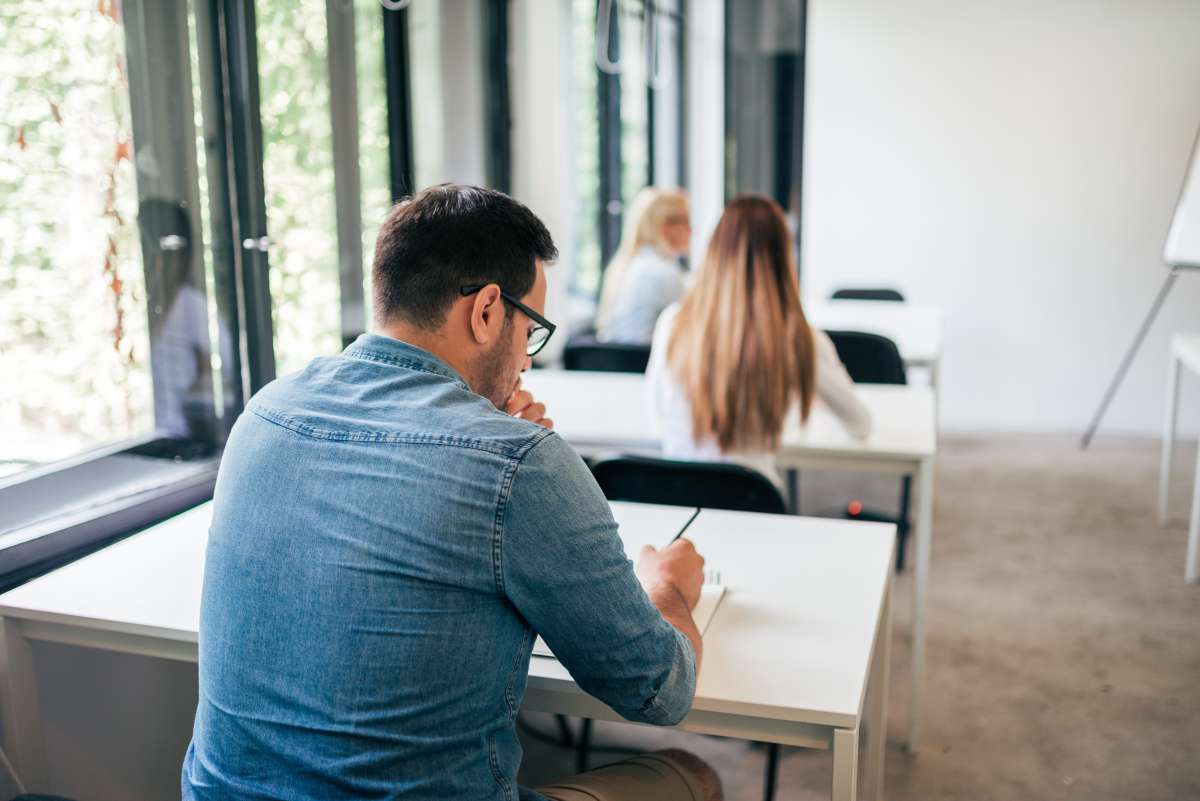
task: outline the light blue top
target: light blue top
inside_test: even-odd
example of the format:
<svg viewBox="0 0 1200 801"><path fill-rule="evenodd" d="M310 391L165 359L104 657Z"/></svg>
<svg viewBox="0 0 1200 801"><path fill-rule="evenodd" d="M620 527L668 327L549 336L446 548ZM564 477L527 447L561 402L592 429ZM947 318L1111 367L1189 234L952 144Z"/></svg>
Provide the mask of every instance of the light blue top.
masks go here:
<svg viewBox="0 0 1200 801"><path fill-rule="evenodd" d="M207 555L200 627L199 698L193 737L182 768L183 799L537 799L515 782L522 755L515 730L535 634L541 634L581 687L630 720L673 725L687 713L696 687L692 644L660 615L638 583L607 503L581 459L558 435L529 422L509 417L472 391L453 369L427 352L387 337L365 334L338 357L316 359L300 373L277 380L256 394L234 427L219 472Z"/></svg>
<svg viewBox="0 0 1200 801"><path fill-rule="evenodd" d="M685 292L684 271L677 261L665 257L648 244L637 251L627 266L600 335L603 341L627 344L650 344L656 321L664 309L680 300Z"/></svg>

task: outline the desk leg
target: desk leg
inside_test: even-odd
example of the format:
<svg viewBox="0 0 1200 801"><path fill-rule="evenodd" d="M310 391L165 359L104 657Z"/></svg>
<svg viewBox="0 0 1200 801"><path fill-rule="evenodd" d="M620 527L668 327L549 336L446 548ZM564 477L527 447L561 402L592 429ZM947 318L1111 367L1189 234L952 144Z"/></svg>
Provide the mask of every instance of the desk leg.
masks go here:
<svg viewBox="0 0 1200 801"><path fill-rule="evenodd" d="M1162 440L1158 501L1158 516L1160 525L1166 525L1168 518L1168 501L1170 477L1177 424L1177 411L1181 362L1172 354L1169 360Z"/></svg>
<svg viewBox="0 0 1200 801"><path fill-rule="evenodd" d="M1198 444L1196 469L1194 477L1194 486L1190 518L1187 551L1185 577L1188 582L1197 582L1200 578L1200 444Z"/></svg>
<svg viewBox="0 0 1200 801"><path fill-rule="evenodd" d="M23 636L19 624L7 619L0 619L0 656L3 672L3 708L0 712L3 716L4 745L23 784L29 792L48 791L44 746L38 707L38 694L30 641Z"/></svg>
<svg viewBox="0 0 1200 801"><path fill-rule="evenodd" d="M799 472L796 468L788 468L786 471L787 489L788 494L787 501L788 509L791 514L796 515L800 514Z"/></svg>
<svg viewBox="0 0 1200 801"><path fill-rule="evenodd" d="M934 459L930 457L920 461L917 479L917 510L915 546L916 551L913 593L913 622L911 660L911 687L906 747L910 752L916 749L920 729L921 695L925 644L926 612L926 597L930 565L933 509L934 473Z"/></svg>
<svg viewBox="0 0 1200 801"><path fill-rule="evenodd" d="M868 734L866 767L867 775L867 798L876 801L882 801L883 794L886 744L891 632L892 581L889 575L878 635L873 655L870 680L872 697L868 713Z"/></svg>
<svg viewBox="0 0 1200 801"><path fill-rule="evenodd" d="M834 760L832 790L832 801L857 801L858 733L856 729L835 729L833 735L833 754Z"/></svg>

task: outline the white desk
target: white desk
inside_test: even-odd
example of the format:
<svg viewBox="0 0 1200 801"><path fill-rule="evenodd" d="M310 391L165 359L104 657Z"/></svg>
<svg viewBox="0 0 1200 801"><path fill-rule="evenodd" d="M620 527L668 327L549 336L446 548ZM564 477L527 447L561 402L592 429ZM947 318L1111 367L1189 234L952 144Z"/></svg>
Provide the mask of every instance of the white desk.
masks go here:
<svg viewBox="0 0 1200 801"><path fill-rule="evenodd" d="M807 427L800 427L797 413L786 422L777 462L781 468L814 469L915 476L913 631L911 689L906 745L914 749L919 736L926 619L925 610L932 532L934 477L937 441L935 391L925 386L858 385L855 389L872 414L872 433L865 441L851 438L828 409L815 403ZM649 414L644 375L539 369L526 372L523 383L547 409L557 431L585 456L625 452L653 454L661 450L661 433Z"/></svg>
<svg viewBox="0 0 1200 801"><path fill-rule="evenodd" d="M928 368L931 385L937 384L943 341L943 322L941 310L936 307L899 302L848 300L825 300L803 305L810 324L825 330L851 330L882 335L895 342L906 366Z"/></svg>
<svg viewBox="0 0 1200 801"><path fill-rule="evenodd" d="M833 798L837 801L856 799L858 736L867 733L867 782L874 799L881 794L886 707L893 525L705 511L688 530L713 566L719 566L728 590L706 634L705 656L693 709L680 726L686 730L834 750ZM191 662L196 662L203 561L212 505L206 504L0 596L0 640L7 658L5 735L15 764L32 792L46 787L46 768L31 643L53 642ZM533 710L619 720L611 709L581 691L558 661L534 657L524 706ZM665 544L692 514L692 509L613 504L628 553L647 543Z"/></svg>
<svg viewBox="0 0 1200 801"><path fill-rule="evenodd" d="M1169 482L1174 442L1176 437L1179 379L1182 367L1186 367L1200 376L1200 334L1188 334L1177 334L1172 337L1168 368L1166 402L1161 458L1158 508L1160 524L1166 524L1168 515ZM1198 450L1185 567L1185 577L1188 582L1200 581L1200 450Z"/></svg>

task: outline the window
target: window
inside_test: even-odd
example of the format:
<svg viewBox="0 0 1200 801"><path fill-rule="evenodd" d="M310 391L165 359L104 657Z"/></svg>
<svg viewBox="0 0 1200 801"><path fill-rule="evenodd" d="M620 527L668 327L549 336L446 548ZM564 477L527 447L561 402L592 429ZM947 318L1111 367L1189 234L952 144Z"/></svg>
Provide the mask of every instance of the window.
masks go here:
<svg viewBox="0 0 1200 801"><path fill-rule="evenodd" d="M202 151L193 100L195 50L190 46L186 5L84 0L49 4L19 0L0 6L0 92L9 102L0 124L0 193L5 199L0 226L0 393L0 474L12 474L115 442L160 436L189 445L188 454L211 452L218 425L213 376L221 367L209 294L212 266L207 256L200 182Z"/></svg>
<svg viewBox="0 0 1200 801"><path fill-rule="evenodd" d="M369 0L332 6L334 15L327 20L325 0L256 0L260 105L275 357L280 375L300 369L314 356L332 355L368 327L366 284L375 232L390 206L387 185L386 97L382 64L382 8ZM335 59L330 60L330 42L337 44Z"/></svg>
<svg viewBox="0 0 1200 801"><path fill-rule="evenodd" d="M726 196L755 191L772 196L798 220L799 214L803 129L806 0L749 0L726 4Z"/></svg>
<svg viewBox="0 0 1200 801"><path fill-rule="evenodd" d="M297 369L315 354L334 353L366 327L367 270L377 228L390 206L388 105L383 43L386 13L376 0L326 4L318 0L290 1L82 0L52 4L15 0L0 5L0 94L10 101L0 127L0 374L0 497L0 589L210 496L221 447L247 396L280 371Z"/></svg>
<svg viewBox="0 0 1200 801"><path fill-rule="evenodd" d="M572 28L574 97L572 120L574 132L575 213L574 272L572 278L572 289L576 293L594 298L600 290L601 258L599 234L600 204L600 133L598 107L598 71L595 60L596 17L597 11L596 0L573 0Z"/></svg>
<svg viewBox="0 0 1200 801"><path fill-rule="evenodd" d="M573 0L573 25L572 29L574 98L573 114L576 231L572 293L594 300L599 291L603 268L619 244L624 209L642 188L652 183L673 187L682 184L682 16L680 0Z"/></svg>

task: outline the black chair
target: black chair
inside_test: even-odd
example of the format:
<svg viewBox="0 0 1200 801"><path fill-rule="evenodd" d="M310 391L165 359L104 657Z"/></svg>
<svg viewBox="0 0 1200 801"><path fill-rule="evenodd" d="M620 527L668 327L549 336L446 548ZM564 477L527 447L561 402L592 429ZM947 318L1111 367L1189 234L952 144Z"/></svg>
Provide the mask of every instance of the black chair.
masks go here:
<svg viewBox="0 0 1200 801"><path fill-rule="evenodd" d="M618 456L599 461L592 466L594 476L607 499L658 504L781 514L786 513L785 500L777 487L768 478L754 470L737 464L671 460L636 456ZM763 797L765 801L772 801L776 789L780 748L778 744L772 743L767 746ZM580 773L585 767L591 720L585 720L581 735L579 764Z"/></svg>
<svg viewBox="0 0 1200 801"><path fill-rule="evenodd" d="M785 502L778 488L761 473L738 464L672 460L638 456L620 456L600 460L592 466L593 475L607 498L612 500L780 514L786 513Z"/></svg>
<svg viewBox="0 0 1200 801"><path fill-rule="evenodd" d="M842 288L833 292L831 298L835 300L845 299L850 300L859 300L904 302L905 298L898 290L887 288Z"/></svg>
<svg viewBox="0 0 1200 801"><path fill-rule="evenodd" d="M650 344L629 344L601 342L594 335L586 334L571 337L563 350L564 365L567 370L586 370L608 372L644 373L650 356Z"/></svg>
<svg viewBox="0 0 1200 801"><path fill-rule="evenodd" d="M839 358L855 383L889 384L907 385L906 370L899 350L891 339L877 334L855 331L826 331L837 351Z"/></svg>
<svg viewBox="0 0 1200 801"><path fill-rule="evenodd" d="M837 351L839 357L853 381L861 383L904 385L908 382L902 358L895 343L887 337L858 331L826 331ZM865 509L857 499L849 504L845 514L847 518L879 522L891 522L897 524L898 544L896 559L896 570L903 571L905 563L905 548L909 532L909 511L911 496L911 476L905 476L902 481L900 504L898 518L893 518L878 511Z"/></svg>

